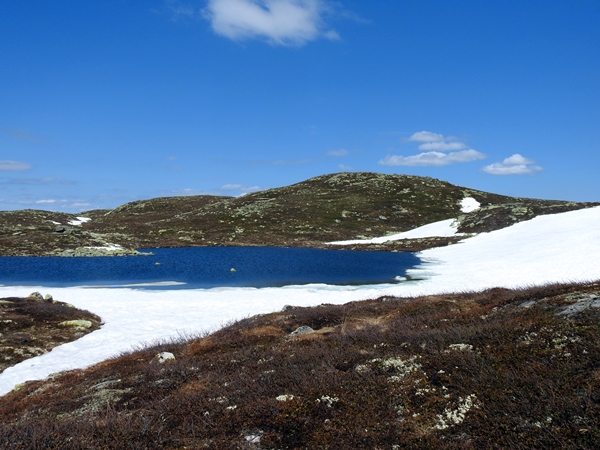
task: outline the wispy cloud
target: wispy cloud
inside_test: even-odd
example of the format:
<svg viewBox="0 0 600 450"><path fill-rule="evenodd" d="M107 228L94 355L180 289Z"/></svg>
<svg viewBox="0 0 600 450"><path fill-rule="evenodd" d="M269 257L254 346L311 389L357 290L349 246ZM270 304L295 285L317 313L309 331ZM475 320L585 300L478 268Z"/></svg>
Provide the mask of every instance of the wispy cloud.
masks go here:
<svg viewBox="0 0 600 450"><path fill-rule="evenodd" d="M534 160L524 157L519 154L514 154L501 162L495 163L485 166L482 170L486 173L493 175L529 175L534 174L543 170L542 167L536 165Z"/></svg>
<svg viewBox="0 0 600 450"><path fill-rule="evenodd" d="M75 184L75 181L62 179L58 178L44 177L46 178L17 178L1 181L2 184L23 185L36 185L59 184L67 184L65 185Z"/></svg>
<svg viewBox="0 0 600 450"><path fill-rule="evenodd" d="M315 160L311 158L304 158L306 159L286 160L282 159L278 160L273 160L253 161L249 164L254 165L299 165L313 163Z"/></svg>
<svg viewBox="0 0 600 450"><path fill-rule="evenodd" d="M332 40L340 39L338 33L327 27L323 16L331 9L326 0L209 0L207 6L204 10L204 16L210 21L213 31L218 34L233 40L239 41L247 39L261 39L273 45L294 46L301 46L320 37Z"/></svg>
<svg viewBox="0 0 600 450"><path fill-rule="evenodd" d="M406 141L411 142L420 142L418 149L424 152L412 156L388 155L378 162L382 165L395 166L444 166L459 163L465 163L487 158L485 154L470 148L463 142L454 136L445 136L441 134L426 131L423 131L412 134Z"/></svg>
<svg viewBox="0 0 600 450"><path fill-rule="evenodd" d="M339 164L338 167L340 170L345 171L352 171L353 169L353 167L343 164Z"/></svg>
<svg viewBox="0 0 600 450"><path fill-rule="evenodd" d="M238 191L242 193L248 193L255 192L260 190L260 187L256 186L248 186L240 184L227 184L222 186L221 186L220 190L227 191Z"/></svg>
<svg viewBox="0 0 600 450"><path fill-rule="evenodd" d="M174 20L175 19L182 16L193 17L197 16L197 9L193 6L189 4L185 4L178 0L164 0L167 7L173 15Z"/></svg>
<svg viewBox="0 0 600 450"><path fill-rule="evenodd" d="M344 149L339 149L337 150L332 150L327 152L327 155L330 156L339 157L343 157L349 155L350 152L348 150Z"/></svg>
<svg viewBox="0 0 600 450"><path fill-rule="evenodd" d="M33 167L31 164L23 162L10 160L0 160L0 171L25 171L29 170Z"/></svg>
<svg viewBox="0 0 600 450"><path fill-rule="evenodd" d="M40 199L36 200L32 198L27 199L1 199L0 202L11 209L16 206L19 209L26 207L42 208L46 210L61 211L81 211L85 209L89 209L93 205L87 201L80 199Z"/></svg>
<svg viewBox="0 0 600 450"><path fill-rule="evenodd" d="M3 128L12 138L19 140L23 140L33 142L42 142L45 140L38 136L33 135L27 130L19 128L10 128Z"/></svg>

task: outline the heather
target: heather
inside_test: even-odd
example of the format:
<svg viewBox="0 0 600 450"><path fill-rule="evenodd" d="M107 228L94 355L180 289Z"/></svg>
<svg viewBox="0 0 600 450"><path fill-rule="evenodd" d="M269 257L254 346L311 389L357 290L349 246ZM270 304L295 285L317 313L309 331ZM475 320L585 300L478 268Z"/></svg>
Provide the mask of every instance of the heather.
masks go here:
<svg viewBox="0 0 600 450"><path fill-rule="evenodd" d="M0 414L4 419L0 432L5 448L252 448L256 449L345 448L593 448L600 437L599 417L600 359L600 283L550 285L513 290L496 288L478 292L406 298L388 296L345 304L285 308L281 312L259 315L237 321L212 334L157 343L113 358L88 369L66 372L42 381L28 383L3 398ZM175 358L157 362L158 353L171 352ZM305 333L293 333L302 326Z"/></svg>

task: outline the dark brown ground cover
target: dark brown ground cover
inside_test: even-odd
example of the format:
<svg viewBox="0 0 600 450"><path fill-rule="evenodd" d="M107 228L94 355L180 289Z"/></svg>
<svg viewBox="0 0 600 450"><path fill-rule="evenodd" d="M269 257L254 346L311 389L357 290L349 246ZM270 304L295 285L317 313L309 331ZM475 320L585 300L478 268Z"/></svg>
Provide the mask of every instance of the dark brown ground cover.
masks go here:
<svg viewBox="0 0 600 450"><path fill-rule="evenodd" d="M387 449L414 448L459 449L503 448L520 449L542 448L597 449L600 434L600 282L581 285L554 285L517 290L493 289L482 292L411 298L385 297L340 305L323 305L311 308L286 307L280 312L243 319L209 335L178 342L162 342L112 359L85 370L71 371L44 381L28 383L0 400L0 447L8 449L123 449L201 449ZM176 359L159 364L155 355L164 351L173 353ZM310 326L314 331L296 335L290 334L300 326Z"/></svg>
<svg viewBox="0 0 600 450"><path fill-rule="evenodd" d="M11 297L0 299L0 373L6 369L26 359L46 353L56 346L75 340L99 328L102 320L96 315L84 310L80 310L64 302L37 300L33 298L25 298ZM68 321L84 320L83 326Z"/></svg>

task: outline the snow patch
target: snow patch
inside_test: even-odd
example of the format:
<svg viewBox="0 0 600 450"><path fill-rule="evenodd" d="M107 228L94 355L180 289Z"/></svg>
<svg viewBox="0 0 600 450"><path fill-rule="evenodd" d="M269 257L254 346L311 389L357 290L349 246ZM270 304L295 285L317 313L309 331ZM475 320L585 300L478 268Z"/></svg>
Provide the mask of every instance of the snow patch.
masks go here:
<svg viewBox="0 0 600 450"><path fill-rule="evenodd" d="M330 242L327 244L338 245L365 244L382 243L404 239L411 239L433 237L445 237L457 235L457 229L458 223L454 218L432 223L404 232L386 236L363 240L351 240Z"/></svg>
<svg viewBox="0 0 600 450"><path fill-rule="evenodd" d="M118 244L108 244L108 243L103 246L87 246L83 248L87 249L100 250L109 252L114 251L119 251L124 250L122 246Z"/></svg>
<svg viewBox="0 0 600 450"><path fill-rule="evenodd" d="M480 208L480 204L477 200L472 197L466 197L461 200L460 206L461 204L461 211L464 213L468 213L476 210Z"/></svg>
<svg viewBox="0 0 600 450"><path fill-rule="evenodd" d="M72 220L67 223L74 226L79 226L83 223L85 223L91 220L90 218L82 217L76 217L76 220Z"/></svg>

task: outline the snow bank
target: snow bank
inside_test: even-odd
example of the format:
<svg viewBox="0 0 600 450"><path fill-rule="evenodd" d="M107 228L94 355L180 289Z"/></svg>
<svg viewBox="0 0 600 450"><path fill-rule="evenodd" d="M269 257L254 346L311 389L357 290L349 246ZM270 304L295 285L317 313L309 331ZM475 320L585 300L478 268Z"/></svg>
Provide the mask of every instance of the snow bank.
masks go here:
<svg viewBox="0 0 600 450"><path fill-rule="evenodd" d="M439 291L444 290L478 290L496 286L508 288L553 282L586 281L600 279L600 226L600 207L596 207L552 215L544 215L494 232L484 233L448 247L431 249L421 252L418 256L431 263L408 273L413 276L431 272L432 277L421 284L420 289Z"/></svg>
<svg viewBox="0 0 600 450"><path fill-rule="evenodd" d="M419 227L409 231L391 235L364 240L350 240L329 242L328 244L337 245L364 244L382 243L395 240L420 238L453 236L457 234L457 230L458 222L454 219L448 219L442 221L436 222Z"/></svg>
<svg viewBox="0 0 600 450"><path fill-rule="evenodd" d="M385 295L412 296L448 292L480 290L492 287L516 287L555 282L600 280L600 207L552 215L542 216L490 233L485 233L454 245L424 251L419 254L425 262L409 272L411 276L425 279L392 285L362 286L339 286L317 285L257 289L253 288L223 288L204 290L149 291L130 289L107 289L73 288L50 289L42 287L0 287L0 297L26 296L33 291L50 293L56 298L100 315L106 323L102 328L74 342L57 347L47 354L23 362L0 373L0 396L22 381L43 378L54 372L88 366L144 343L167 337L216 329L232 319L280 310L287 304L306 306L328 303L338 304Z"/></svg>
<svg viewBox="0 0 600 450"><path fill-rule="evenodd" d="M404 239L410 239L436 237L447 237L461 234L457 232L458 222L454 219L449 219L425 225L406 232L380 237L369 239L365 239L338 241L330 242L327 244L336 245L372 244L382 243ZM480 203L472 197L466 197L461 200L461 212L468 213L476 210L480 207Z"/></svg>

